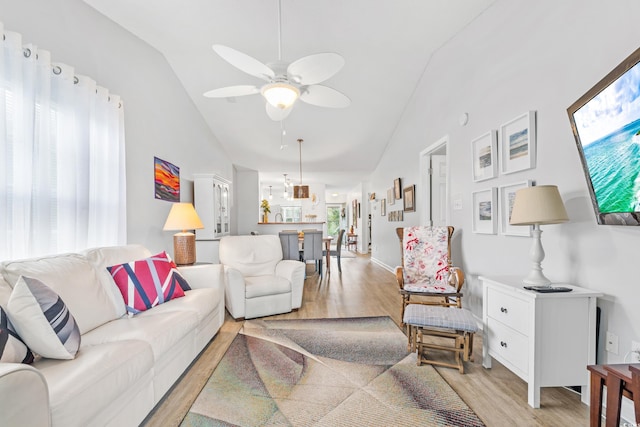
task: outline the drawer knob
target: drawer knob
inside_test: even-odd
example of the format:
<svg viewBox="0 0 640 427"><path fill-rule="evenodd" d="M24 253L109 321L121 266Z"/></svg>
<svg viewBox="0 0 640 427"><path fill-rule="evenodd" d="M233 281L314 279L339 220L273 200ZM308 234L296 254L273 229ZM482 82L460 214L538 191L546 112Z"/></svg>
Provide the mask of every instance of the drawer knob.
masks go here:
<svg viewBox="0 0 640 427"><path fill-rule="evenodd" d="M508 312L507 308L503 307L501 307L500 310L502 313L506 313Z"/></svg>
<svg viewBox="0 0 640 427"><path fill-rule="evenodd" d="M503 341L500 342L501 347L506 348L507 348L507 343Z"/></svg>

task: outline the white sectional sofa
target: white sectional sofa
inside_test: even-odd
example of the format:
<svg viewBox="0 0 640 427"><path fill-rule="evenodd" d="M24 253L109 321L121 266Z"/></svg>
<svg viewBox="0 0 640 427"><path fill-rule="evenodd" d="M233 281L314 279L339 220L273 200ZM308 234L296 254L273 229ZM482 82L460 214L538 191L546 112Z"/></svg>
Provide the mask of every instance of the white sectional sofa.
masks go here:
<svg viewBox="0 0 640 427"><path fill-rule="evenodd" d="M127 315L123 298L106 267L149 257L151 253L140 245L97 248L78 253L0 263L0 305L5 309L13 288L21 275L38 279L55 291L64 302L75 319L81 334L80 348L73 360L40 358L30 365L15 363L0 363L0 426L136 426L143 420L218 331L225 319L224 276L221 265L198 265L178 269L192 289L185 292L185 296L171 300L134 316Z"/></svg>

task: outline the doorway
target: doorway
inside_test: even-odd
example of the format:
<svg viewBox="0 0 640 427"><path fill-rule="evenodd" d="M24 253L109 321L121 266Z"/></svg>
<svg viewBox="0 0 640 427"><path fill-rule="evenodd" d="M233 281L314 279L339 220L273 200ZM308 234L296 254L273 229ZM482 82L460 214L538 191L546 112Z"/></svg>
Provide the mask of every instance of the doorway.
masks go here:
<svg viewBox="0 0 640 427"><path fill-rule="evenodd" d="M326 208L327 228L327 235L333 237L335 240L341 227L341 212L343 212L343 207L340 205L330 205L328 204Z"/></svg>
<svg viewBox="0 0 640 427"><path fill-rule="evenodd" d="M420 174L423 191L420 198L422 201L422 224L428 225L445 226L449 224L449 192L448 188L449 174L449 169L447 152L448 144L448 136L445 136L424 150L420 154Z"/></svg>

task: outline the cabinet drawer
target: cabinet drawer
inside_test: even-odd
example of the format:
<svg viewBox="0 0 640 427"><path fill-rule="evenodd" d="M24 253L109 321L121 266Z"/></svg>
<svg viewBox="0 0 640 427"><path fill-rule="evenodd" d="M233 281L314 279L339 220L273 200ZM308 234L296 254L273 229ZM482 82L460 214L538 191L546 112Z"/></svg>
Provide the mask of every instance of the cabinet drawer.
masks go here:
<svg viewBox="0 0 640 427"><path fill-rule="evenodd" d="M491 353L500 360L508 362L521 372L515 372L524 377L523 379L527 382L528 372L528 338L499 322L492 319L488 319L487 328L488 326L488 334L489 348Z"/></svg>
<svg viewBox="0 0 640 427"><path fill-rule="evenodd" d="M521 333L525 336L529 334L530 304L527 302L507 294L502 293L498 290L493 288L488 288L488 316L499 321Z"/></svg>

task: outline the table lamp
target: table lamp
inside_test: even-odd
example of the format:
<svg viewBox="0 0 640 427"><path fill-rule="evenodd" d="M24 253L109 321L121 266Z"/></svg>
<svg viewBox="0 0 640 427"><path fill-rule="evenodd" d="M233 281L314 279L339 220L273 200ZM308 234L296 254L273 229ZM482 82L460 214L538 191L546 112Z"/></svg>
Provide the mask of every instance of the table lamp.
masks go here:
<svg viewBox="0 0 640 427"><path fill-rule="evenodd" d="M196 259L195 234L186 230L203 229L204 227L192 203L174 203L170 211L164 226L162 230L182 230L178 233L174 234L173 238L174 246L174 260L177 265L190 265L195 263Z"/></svg>
<svg viewBox="0 0 640 427"><path fill-rule="evenodd" d="M556 224L568 221L568 216L557 187L552 185L526 187L517 191L515 195L515 199L511 213L510 225L533 225L533 244L530 253L532 264L531 270L528 275L523 281L525 284L537 286L549 286L552 282L545 277L542 271L541 263L545 256L541 241L541 233L540 224Z"/></svg>

